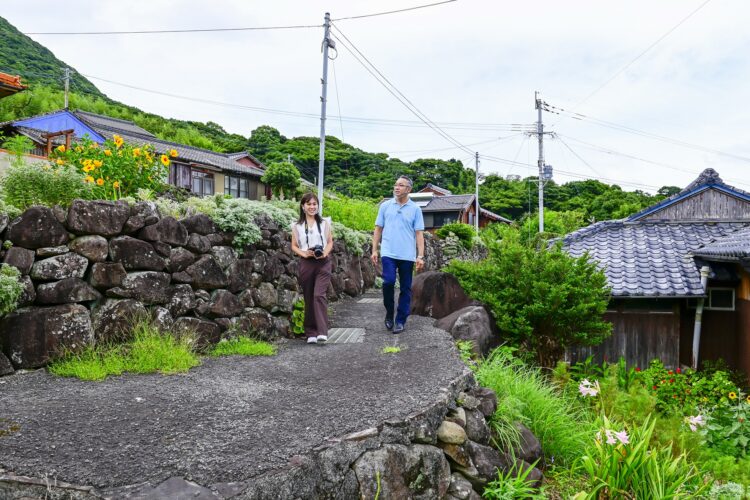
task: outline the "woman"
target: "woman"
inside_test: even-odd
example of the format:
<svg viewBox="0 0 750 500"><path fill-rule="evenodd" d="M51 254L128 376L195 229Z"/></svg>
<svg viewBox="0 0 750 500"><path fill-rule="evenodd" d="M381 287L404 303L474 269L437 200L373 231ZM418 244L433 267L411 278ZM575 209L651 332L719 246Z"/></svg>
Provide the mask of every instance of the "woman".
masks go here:
<svg viewBox="0 0 750 500"><path fill-rule="evenodd" d="M332 260L329 256L333 247L333 240L330 220L323 219L318 212L319 202L317 196L312 193L305 193L300 202L299 220L292 225L292 241L291 246L294 253L301 257L299 264L298 281L302 289L305 305L305 313L304 326L308 344L327 341L328 322L327 309L327 290L331 281L332 265Z"/></svg>

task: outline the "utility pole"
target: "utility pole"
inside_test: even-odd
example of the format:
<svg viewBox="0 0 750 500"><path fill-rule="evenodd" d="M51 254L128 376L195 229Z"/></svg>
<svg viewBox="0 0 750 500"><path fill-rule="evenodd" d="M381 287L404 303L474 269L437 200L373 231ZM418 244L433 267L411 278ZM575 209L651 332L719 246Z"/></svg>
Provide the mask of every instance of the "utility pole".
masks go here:
<svg viewBox="0 0 750 500"><path fill-rule="evenodd" d="M65 66L64 71L64 109L68 110L69 104L69 90L70 72L70 68Z"/></svg>
<svg viewBox="0 0 750 500"><path fill-rule="evenodd" d="M477 236L479 233L479 219L480 215L479 196L479 156L478 152L475 152L475 215L475 229Z"/></svg>
<svg viewBox="0 0 750 500"><path fill-rule="evenodd" d="M538 157L538 203L539 225L539 231L540 233L544 232L544 205L543 201L544 197L544 178L543 180L544 171L543 135L542 110L541 100L539 97L539 93L538 90L535 94L535 105L538 112L537 131L539 156Z"/></svg>
<svg viewBox="0 0 750 500"><path fill-rule="evenodd" d="M321 104L320 141L319 157L318 186L319 213L322 215L323 211L323 191L324 177L325 155L325 131L327 92L328 51L329 48L335 48L335 44L330 38L330 13L326 12L324 19L324 39L322 43L323 61L323 74L321 80L322 87Z"/></svg>

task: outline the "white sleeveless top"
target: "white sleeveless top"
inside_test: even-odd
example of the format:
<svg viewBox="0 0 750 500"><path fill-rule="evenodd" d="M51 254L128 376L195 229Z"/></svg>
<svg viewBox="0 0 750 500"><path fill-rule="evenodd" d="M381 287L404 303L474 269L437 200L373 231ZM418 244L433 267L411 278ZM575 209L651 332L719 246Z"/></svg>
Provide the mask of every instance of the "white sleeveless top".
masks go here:
<svg viewBox="0 0 750 500"><path fill-rule="evenodd" d="M293 223L292 228L296 236L299 248L304 251L311 249L317 245L322 245L325 249L328 235L331 229L331 218L323 218L320 228L322 232L322 235L318 230L318 224L316 223L307 226L307 235L305 232L305 223Z"/></svg>

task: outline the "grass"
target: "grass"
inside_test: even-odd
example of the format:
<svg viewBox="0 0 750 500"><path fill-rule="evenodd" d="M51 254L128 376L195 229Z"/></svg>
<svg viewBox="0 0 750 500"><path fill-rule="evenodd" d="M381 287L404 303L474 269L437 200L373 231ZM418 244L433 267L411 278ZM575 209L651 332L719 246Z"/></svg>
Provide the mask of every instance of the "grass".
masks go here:
<svg viewBox="0 0 750 500"><path fill-rule="evenodd" d="M102 380L111 375L120 375L125 372L138 373L153 373L158 372L166 374L185 372L201 363L194 350L192 336L188 335L177 337L168 332L163 332L144 320L138 320L133 328L133 340L119 346L103 345L89 347L78 353L68 353L49 366L49 371L57 376L72 377L91 381Z"/></svg>
<svg viewBox="0 0 750 500"><path fill-rule="evenodd" d="M226 356L231 355L254 356L271 356L275 355L277 351L275 346L267 342L253 339L245 336L241 336L234 339L226 340L219 342L209 353L210 356Z"/></svg>
<svg viewBox="0 0 750 500"><path fill-rule="evenodd" d="M382 353L385 354L393 354L401 352L401 348L400 347L392 346L387 346L383 348Z"/></svg>
<svg viewBox="0 0 750 500"><path fill-rule="evenodd" d="M555 463L571 464L592 441L596 431L593 420L576 401L564 393L560 393L544 376L539 369L530 367L501 348L496 350L477 368L476 377L480 384L495 391L498 397L498 409L491 419L491 423L496 433L496 440L501 447L518 442L518 434L514 424L519 421L528 427L540 441L546 456L553 459Z"/></svg>

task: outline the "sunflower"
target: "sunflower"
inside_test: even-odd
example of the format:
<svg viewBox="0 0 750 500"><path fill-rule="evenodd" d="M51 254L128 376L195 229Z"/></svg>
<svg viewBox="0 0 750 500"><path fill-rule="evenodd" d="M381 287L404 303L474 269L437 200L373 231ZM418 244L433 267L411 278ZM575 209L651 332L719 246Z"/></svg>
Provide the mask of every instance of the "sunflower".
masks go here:
<svg viewBox="0 0 750 500"><path fill-rule="evenodd" d="M97 179L96 182L97 185L100 186L104 185L104 179L100 177L100 178Z"/></svg>
<svg viewBox="0 0 750 500"><path fill-rule="evenodd" d="M169 152L169 156L173 158L178 156L178 152L174 149L171 149Z"/></svg>
<svg viewBox="0 0 750 500"><path fill-rule="evenodd" d="M100 160L94 160L93 162L93 166L96 168L101 167L103 164L104 163Z"/></svg>
<svg viewBox="0 0 750 500"><path fill-rule="evenodd" d="M60 159L57 159L56 162L57 165L63 165L65 163L64 160Z"/></svg>
<svg viewBox="0 0 750 500"><path fill-rule="evenodd" d="M121 136L117 135L113 135L113 140L117 148L119 148L123 145L124 141Z"/></svg>
<svg viewBox="0 0 750 500"><path fill-rule="evenodd" d="M160 158L161 163L165 166L169 166L170 162L170 161L168 156L163 154Z"/></svg>
<svg viewBox="0 0 750 500"><path fill-rule="evenodd" d="M134 148L132 151L133 156L136 157L140 156L141 152L141 149L139 148Z"/></svg>
<svg viewBox="0 0 750 500"><path fill-rule="evenodd" d="M67 150L66 149L65 145L61 145L56 148L56 149L58 152L63 153Z"/></svg>
<svg viewBox="0 0 750 500"><path fill-rule="evenodd" d="M118 189L116 188L120 188L120 183L119 181L115 181L113 184L113 188Z"/></svg>
<svg viewBox="0 0 750 500"><path fill-rule="evenodd" d="M105 156L109 156L108 157L112 155L111 151L109 149L105 149L104 152Z"/></svg>
<svg viewBox="0 0 750 500"><path fill-rule="evenodd" d="M737 394L733 391L731 392L729 392L728 396L730 400L735 400L737 398Z"/></svg>
<svg viewBox="0 0 750 500"><path fill-rule="evenodd" d="M94 178L91 176L89 175L85 177L84 181L88 183L92 183L94 182Z"/></svg>

